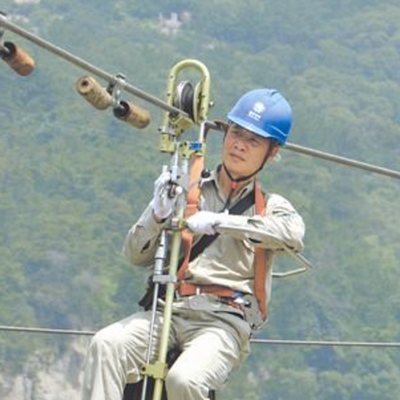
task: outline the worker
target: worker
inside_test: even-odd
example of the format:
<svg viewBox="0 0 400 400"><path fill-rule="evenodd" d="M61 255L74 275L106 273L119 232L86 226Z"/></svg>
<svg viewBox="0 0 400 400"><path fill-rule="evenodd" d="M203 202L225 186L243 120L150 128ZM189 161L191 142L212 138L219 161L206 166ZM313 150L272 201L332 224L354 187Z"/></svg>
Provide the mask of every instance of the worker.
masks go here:
<svg viewBox="0 0 400 400"><path fill-rule="evenodd" d="M231 235L217 234L219 225L246 229L255 228L281 240L294 251L302 250L305 228L302 218L287 199L268 190L265 195L261 193L257 175L276 159L290 132L292 123L292 110L286 99L276 89L255 89L241 96L224 121L218 123L225 131L220 165L200 180L199 211L187 219L187 225L193 235L193 248L205 234L215 239L179 270L173 307L169 346L179 348L181 353L167 373L165 384L169 400L208 400L210 390L219 390L227 381L233 369L243 363L249 353L249 343L252 332L267 320L268 306L271 296L272 264L274 253L279 250L276 239L263 243L266 250L257 247L257 240L252 240L251 235L242 239ZM86 362L84 377L83 400L122 400L125 384L142 380L141 367L145 362L151 316L151 310L147 309L136 313L99 331L92 340ZM171 198L168 194L172 175L166 170L155 182L154 197L137 221L126 234L124 252L131 265L152 268L161 231L167 226L174 212L177 196ZM155 320L154 339L159 340L163 319L161 298ZM240 212L234 211L235 206L251 196L251 205ZM153 346L152 361L156 356L157 346Z"/></svg>

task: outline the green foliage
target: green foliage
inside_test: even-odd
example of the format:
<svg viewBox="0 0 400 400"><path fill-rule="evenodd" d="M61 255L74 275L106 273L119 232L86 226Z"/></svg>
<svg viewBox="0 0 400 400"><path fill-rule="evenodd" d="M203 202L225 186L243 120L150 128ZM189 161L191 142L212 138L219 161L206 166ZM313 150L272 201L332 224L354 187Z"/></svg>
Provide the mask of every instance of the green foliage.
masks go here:
<svg viewBox="0 0 400 400"><path fill-rule="evenodd" d="M222 119L241 92L259 86L276 87L288 97L294 109L294 127L291 142L396 169L400 143L399 6L397 0L316 1L228 0L117 1L43 0L38 4L21 4L6 0L1 7L22 26L111 73L123 72L130 83L156 96L164 97L169 68L183 58L197 58L208 66L212 79L213 117ZM158 152L157 126L162 122L162 112L150 105L154 123L142 133L114 119L111 111L95 111L74 91L75 80L87 73L7 31L6 38L18 42L38 61L32 77L18 77L5 63L0 64L0 218L0 324L30 326L95 329L135 311L144 286L146 272L128 265L121 252L125 233L140 214L152 194L154 180L167 159ZM296 279L275 282L270 320L262 335L274 338L311 340L400 341L399 228L398 183L393 180L282 150L283 159L261 175L267 191L281 193L293 202L307 223L305 255L315 264L314 272ZM377 349L265 347L254 345L253 354L220 394L220 398L243 399L393 400L399 394L399 352ZM66 340L56 339L56 351L42 338L0 332L0 371L15 374L23 371L30 356L41 351L45 358L69 348ZM183 23L176 35L165 35L160 29L160 17L167 18L175 12ZM211 132L207 162L212 168L219 160L220 134ZM276 269L294 268L292 260L277 259Z"/></svg>

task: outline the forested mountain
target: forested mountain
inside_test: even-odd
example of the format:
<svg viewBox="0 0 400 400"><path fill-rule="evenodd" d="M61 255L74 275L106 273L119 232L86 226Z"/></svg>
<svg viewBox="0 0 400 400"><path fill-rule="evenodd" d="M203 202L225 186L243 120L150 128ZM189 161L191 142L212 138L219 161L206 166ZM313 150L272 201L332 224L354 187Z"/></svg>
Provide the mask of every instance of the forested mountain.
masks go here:
<svg viewBox="0 0 400 400"><path fill-rule="evenodd" d="M277 87L291 102L294 114L293 143L399 170L400 143L400 3L396 0L282 0L202 0L104 1L84 0L2 0L0 11L6 12L13 22L113 74L123 73L131 84L164 99L169 69L178 61L192 57L203 62L211 73L213 107L210 118L224 118L235 100L246 90L261 87ZM153 123L141 132L113 118L112 112L95 110L77 94L74 82L86 72L7 31L4 39L17 42L36 59L35 73L26 77L17 76L4 62L0 63L0 325L95 330L136 310L138 298L142 295L146 272L128 265L121 253L124 236L152 196L154 180L168 159L158 151L158 127L162 120L162 111L135 99L153 113ZM257 337L280 339L400 342L400 210L397 204L400 191L398 180L341 166L282 149L282 159L263 174L262 181L267 191L280 193L289 198L303 216L307 225L305 256L316 266L310 274L275 282L269 323ZM400 400L400 354L398 348L264 346L254 343L252 357L219 395L220 399L282 400ZM0 397L6 396L14 377L23 375L35 382L36 373L71 351L72 339L0 331ZM213 132L207 158L211 168L219 158L220 135ZM30 400L61 399L59 393L36 395L33 391ZM297 267L291 260L277 260L276 269Z"/></svg>

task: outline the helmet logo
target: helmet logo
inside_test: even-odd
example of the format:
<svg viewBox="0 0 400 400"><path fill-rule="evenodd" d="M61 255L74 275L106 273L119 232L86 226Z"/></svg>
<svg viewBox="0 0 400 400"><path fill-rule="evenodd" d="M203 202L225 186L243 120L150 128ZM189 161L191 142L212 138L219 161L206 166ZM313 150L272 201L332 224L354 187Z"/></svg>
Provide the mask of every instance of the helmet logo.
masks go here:
<svg viewBox="0 0 400 400"><path fill-rule="evenodd" d="M249 117L257 121L258 121L261 119L261 115L265 110L265 105L261 102L257 102L253 105L253 109L248 112L248 117Z"/></svg>

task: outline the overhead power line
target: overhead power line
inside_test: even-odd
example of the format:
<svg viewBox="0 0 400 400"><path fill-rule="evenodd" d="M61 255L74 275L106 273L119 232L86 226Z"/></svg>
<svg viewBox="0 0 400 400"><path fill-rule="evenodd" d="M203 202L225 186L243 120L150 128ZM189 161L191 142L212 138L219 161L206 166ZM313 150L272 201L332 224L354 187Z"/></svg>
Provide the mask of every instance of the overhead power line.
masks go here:
<svg viewBox="0 0 400 400"><path fill-rule="evenodd" d="M251 344L272 345L306 346L323 346L338 347L336 346L345 347L369 347L392 348L400 348L400 342L367 342L345 341L326 341L294 340L267 339L251 339ZM78 330L56 329L36 328L12 326L0 326L0 331L26 333L49 334L57 335L61 334L63 335L92 336L97 332L93 331Z"/></svg>
<svg viewBox="0 0 400 400"><path fill-rule="evenodd" d="M265 339L251 339L252 344L282 345L301 346L318 346L341 347L363 347L400 348L400 342L369 342L347 341L322 341L300 340L287 340Z"/></svg>
<svg viewBox="0 0 400 400"><path fill-rule="evenodd" d="M138 88L131 85L123 80L119 80L118 75L111 74L59 47L22 28L8 20L6 15L0 13L0 25L14 33L30 41L48 51L85 70L111 83L118 83L121 90L124 90L166 111L176 113L188 117L187 113L180 109L173 106ZM309 148L289 143L283 148L299 153L333 162L350 167L359 169L375 173L397 179L400 179L400 172L393 170L384 168L363 162ZM210 123L211 127L216 128L215 124Z"/></svg>
<svg viewBox="0 0 400 400"><path fill-rule="evenodd" d="M0 331L17 332L33 333L46 334L54 334L71 335L88 336L92 336L97 332L93 331L75 330L58 329L36 328L29 327L9 326L0 326Z"/></svg>
<svg viewBox="0 0 400 400"><path fill-rule="evenodd" d="M370 164L352 159L336 155L305 147L290 143L289 143L284 147L290 150L303 154L308 155L330 161L347 166L352 167L379 174L398 179L400 179L400 172L394 170L388 169Z"/></svg>
<svg viewBox="0 0 400 400"><path fill-rule="evenodd" d="M289 150L302 154L322 159L346 166L359 169L370 172L376 173L400 180L400 172L360 161L336 155L318 150L307 147L302 146L287 142L283 148ZM220 129L215 123L210 121L208 124L211 128L216 129Z"/></svg>

